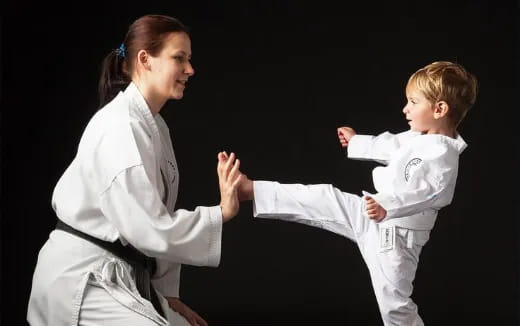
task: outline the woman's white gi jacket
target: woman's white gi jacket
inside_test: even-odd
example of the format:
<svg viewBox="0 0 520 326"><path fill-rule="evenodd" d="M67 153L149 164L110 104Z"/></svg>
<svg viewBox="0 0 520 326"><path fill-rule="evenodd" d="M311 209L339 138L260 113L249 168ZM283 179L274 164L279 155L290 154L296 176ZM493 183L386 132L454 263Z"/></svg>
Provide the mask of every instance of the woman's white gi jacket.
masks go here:
<svg viewBox="0 0 520 326"><path fill-rule="evenodd" d="M131 82L126 90L118 94L116 98L96 113L87 126L81 139L77 155L58 182L53 193L52 204L57 216L66 223L79 230L106 241L120 240L125 244L129 243L145 254L157 258L157 269L152 281L156 289L165 296L179 297L180 264L207 266L218 266L220 259L222 219L220 206L198 207L193 211L174 209L178 190L179 176L168 128L160 115L153 116L136 85Z"/></svg>
<svg viewBox="0 0 520 326"><path fill-rule="evenodd" d="M412 131L406 131L395 135L388 132L383 133L377 136L356 135L350 139L348 146L348 157L355 159L374 160L387 165L376 167L373 171L373 181L377 194L371 195L387 212L387 216L381 223L385 225L393 225L408 229L423 230L432 230L439 209L451 203L456 183L459 156L467 145L459 134L456 139L438 134L423 134Z"/></svg>

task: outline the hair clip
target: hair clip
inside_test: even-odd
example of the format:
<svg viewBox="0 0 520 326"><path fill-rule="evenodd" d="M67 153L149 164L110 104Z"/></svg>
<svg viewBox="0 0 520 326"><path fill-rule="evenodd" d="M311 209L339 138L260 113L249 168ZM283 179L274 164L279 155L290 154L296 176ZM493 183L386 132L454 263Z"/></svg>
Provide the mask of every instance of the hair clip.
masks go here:
<svg viewBox="0 0 520 326"><path fill-rule="evenodd" d="M118 57L123 58L125 58L126 50L126 48L124 44L122 42L118 49L116 49L116 53Z"/></svg>

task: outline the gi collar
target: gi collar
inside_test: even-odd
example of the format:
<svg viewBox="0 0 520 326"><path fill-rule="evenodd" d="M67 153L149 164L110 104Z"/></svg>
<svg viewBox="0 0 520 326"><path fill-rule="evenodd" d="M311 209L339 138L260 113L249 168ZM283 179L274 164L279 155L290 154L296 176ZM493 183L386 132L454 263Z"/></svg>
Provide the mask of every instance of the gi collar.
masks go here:
<svg viewBox="0 0 520 326"><path fill-rule="evenodd" d="M467 144L464 140L459 133L456 132L456 138L452 138L447 136L443 136L444 140L450 145L454 147L458 152L460 154L463 152L468 145Z"/></svg>
<svg viewBox="0 0 520 326"><path fill-rule="evenodd" d="M142 117L152 133L151 138L153 139L154 145L158 148L160 148L159 142L160 138L159 130L155 119L149 107L140 91L135 83L130 82L124 92L125 97L127 98L132 107L136 108L138 112Z"/></svg>

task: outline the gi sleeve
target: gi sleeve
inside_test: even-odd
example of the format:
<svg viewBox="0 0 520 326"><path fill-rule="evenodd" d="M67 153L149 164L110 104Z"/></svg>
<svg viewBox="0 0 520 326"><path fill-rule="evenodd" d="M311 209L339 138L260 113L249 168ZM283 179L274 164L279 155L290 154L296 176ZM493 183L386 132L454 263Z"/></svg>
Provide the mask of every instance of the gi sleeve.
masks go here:
<svg viewBox="0 0 520 326"><path fill-rule="evenodd" d="M445 150L438 154L430 157L423 157L419 163L415 163L417 166L414 172L408 176L408 180L403 187L399 187L394 193L378 193L372 196L374 200L384 208L387 212L387 217L383 220L408 216L419 213L427 209L438 209L450 203L454 188L458 165L456 161L450 163L450 155Z"/></svg>
<svg viewBox="0 0 520 326"><path fill-rule="evenodd" d="M181 270L181 264L167 261L161 259L157 259L157 269L151 280L154 286L163 296L168 297L175 297L179 298L180 272Z"/></svg>
<svg viewBox="0 0 520 326"><path fill-rule="evenodd" d="M143 165L137 165L126 169L117 175L108 188L101 194L100 205L103 213L125 239L136 248L149 256L190 265L218 267L220 259L222 224L222 218L220 206L206 207L199 206L193 211L178 209L170 215L161 199L157 189L151 183Z"/></svg>
<svg viewBox="0 0 520 326"><path fill-rule="evenodd" d="M347 149L348 157L352 159L365 160L373 160L383 164L387 164L391 156L400 146L398 136L389 132L385 132L377 136L365 135L355 135L350 140Z"/></svg>

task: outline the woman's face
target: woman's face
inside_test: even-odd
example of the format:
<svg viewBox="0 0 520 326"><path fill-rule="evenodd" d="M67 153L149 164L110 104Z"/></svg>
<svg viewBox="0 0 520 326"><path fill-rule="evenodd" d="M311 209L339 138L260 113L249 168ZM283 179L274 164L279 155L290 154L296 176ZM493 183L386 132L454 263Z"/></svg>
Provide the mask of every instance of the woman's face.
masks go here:
<svg viewBox="0 0 520 326"><path fill-rule="evenodd" d="M151 76L150 80L154 95L165 100L172 99L181 99L189 77L194 74L194 70L190 62L191 58L191 42L189 36L183 32L172 32L165 38L163 48L157 57L150 56L150 62Z"/></svg>

